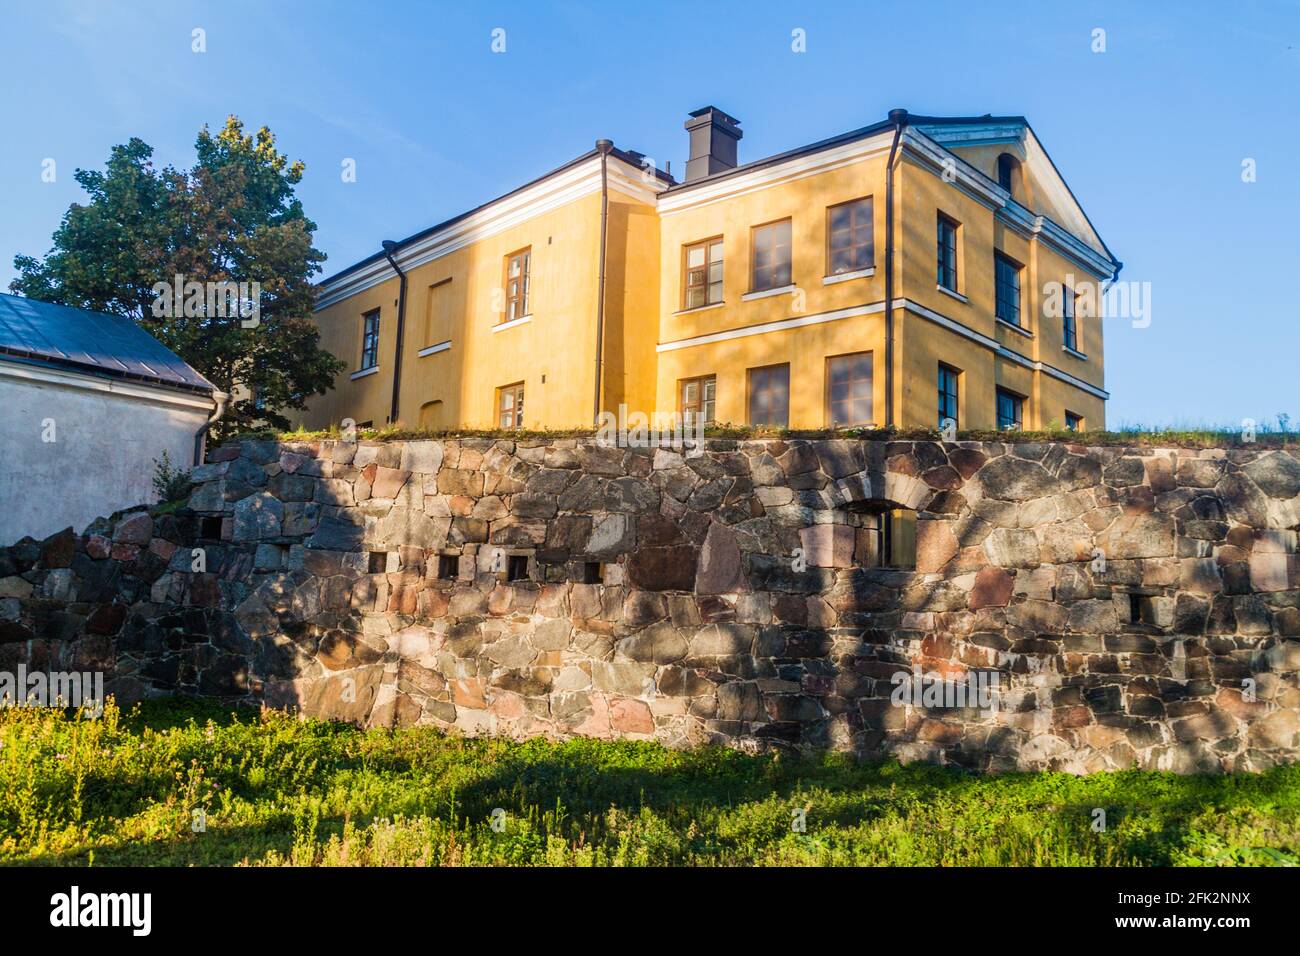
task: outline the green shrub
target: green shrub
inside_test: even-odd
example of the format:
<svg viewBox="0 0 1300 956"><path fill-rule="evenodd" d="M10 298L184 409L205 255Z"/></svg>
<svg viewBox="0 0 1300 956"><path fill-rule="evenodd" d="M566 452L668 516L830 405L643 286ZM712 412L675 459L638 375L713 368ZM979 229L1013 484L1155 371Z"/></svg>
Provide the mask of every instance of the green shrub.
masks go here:
<svg viewBox="0 0 1300 956"><path fill-rule="evenodd" d="M164 450L160 458L154 459L155 468L152 483L159 503L165 504L180 501L188 497L192 488L191 471L172 466L168 452Z"/></svg>

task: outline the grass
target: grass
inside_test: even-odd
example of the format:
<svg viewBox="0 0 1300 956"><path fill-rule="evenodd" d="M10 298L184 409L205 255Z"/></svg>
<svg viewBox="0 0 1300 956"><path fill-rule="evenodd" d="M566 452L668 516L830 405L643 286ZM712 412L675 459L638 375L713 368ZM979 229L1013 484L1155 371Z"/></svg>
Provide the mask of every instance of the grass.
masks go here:
<svg viewBox="0 0 1300 956"><path fill-rule="evenodd" d="M1261 421L1250 441L1244 439L1242 427L1187 425L1169 427L1126 425L1115 431L1070 431L1055 423L1042 430L1012 432L967 430L956 433L958 441L1031 442L1059 441L1095 446L1179 447L1194 448L1236 447L1284 447L1297 445L1300 435L1290 430L1290 420L1279 415L1277 425ZM721 423L707 427L704 435L711 440L860 438L870 440L941 440L941 433L931 429L865 428L801 430ZM426 430L387 427L357 431L358 439L372 441L485 438L490 439L539 440L595 437L595 429L516 430L486 429ZM277 432L272 430L243 432L226 440L267 440L299 442L341 439L342 435L336 425L326 430Z"/></svg>
<svg viewBox="0 0 1300 956"><path fill-rule="evenodd" d="M470 740L422 728L374 731L250 710L234 714L211 703L171 698L120 711L111 702L98 721L51 709L11 708L0 711L0 861L7 864L122 865L1216 865L1296 865L1300 860L1300 767L1280 768L1262 774L1183 777L1165 773L1125 772L1079 777L1049 773L976 776L928 765L865 764L837 755L805 760L708 748L685 752L637 742ZM1094 807L1106 810L1106 832L1092 830ZM204 813L204 831L194 832L196 810ZM804 832L792 824L803 809Z"/></svg>

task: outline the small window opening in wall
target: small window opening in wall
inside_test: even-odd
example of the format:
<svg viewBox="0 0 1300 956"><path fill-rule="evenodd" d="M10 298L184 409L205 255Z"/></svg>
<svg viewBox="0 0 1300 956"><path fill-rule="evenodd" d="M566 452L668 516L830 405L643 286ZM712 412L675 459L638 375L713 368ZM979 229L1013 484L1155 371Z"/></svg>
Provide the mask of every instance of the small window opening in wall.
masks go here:
<svg viewBox="0 0 1300 956"><path fill-rule="evenodd" d="M522 581L528 579L528 559L527 555L512 555L508 557L507 570L507 581Z"/></svg>
<svg viewBox="0 0 1300 956"><path fill-rule="evenodd" d="M603 566L601 562L584 562L582 569L582 579L581 583L588 584L599 584L603 583Z"/></svg>
<svg viewBox="0 0 1300 956"><path fill-rule="evenodd" d="M443 554L438 556L437 575L438 580L453 580L458 577L459 565L459 558L455 555L449 555Z"/></svg>
<svg viewBox="0 0 1300 956"><path fill-rule="evenodd" d="M856 513L864 515L863 524L858 532L857 561L860 566L906 570L912 570L916 568L917 538L917 512L911 509L892 507L883 502L870 503L868 507L856 509Z"/></svg>
<svg viewBox="0 0 1300 956"><path fill-rule="evenodd" d="M212 517L204 517L200 519L200 530L199 535L201 538L218 540L221 538L222 526L222 519L219 515Z"/></svg>
<svg viewBox="0 0 1300 956"><path fill-rule="evenodd" d="M387 571L387 552L379 551L369 551L368 568L368 572L372 574L383 573Z"/></svg>
<svg viewBox="0 0 1300 956"><path fill-rule="evenodd" d="M880 517L880 566L884 567L904 569L915 569L916 562L917 513L910 509L896 508L885 512Z"/></svg>
<svg viewBox="0 0 1300 956"><path fill-rule="evenodd" d="M1141 613L1142 609L1142 595L1135 593L1129 593L1129 622L1133 624L1140 624L1142 619Z"/></svg>

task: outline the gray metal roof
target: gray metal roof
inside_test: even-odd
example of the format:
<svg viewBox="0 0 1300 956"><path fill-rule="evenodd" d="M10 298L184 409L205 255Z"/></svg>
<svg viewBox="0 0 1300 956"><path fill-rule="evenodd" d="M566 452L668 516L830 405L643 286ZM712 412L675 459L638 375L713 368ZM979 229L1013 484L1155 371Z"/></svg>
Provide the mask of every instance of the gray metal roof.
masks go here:
<svg viewBox="0 0 1300 956"><path fill-rule="evenodd" d="M0 358L11 358L108 377L169 386L193 391L212 392L216 387L130 318L48 303L24 297L0 293Z"/></svg>

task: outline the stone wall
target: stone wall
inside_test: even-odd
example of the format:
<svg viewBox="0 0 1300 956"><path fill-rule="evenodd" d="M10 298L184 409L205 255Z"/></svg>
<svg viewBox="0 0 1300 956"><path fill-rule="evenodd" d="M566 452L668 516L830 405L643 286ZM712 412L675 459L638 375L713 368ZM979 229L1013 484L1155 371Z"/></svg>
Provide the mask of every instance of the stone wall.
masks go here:
<svg viewBox="0 0 1300 956"><path fill-rule="evenodd" d="M1300 740L1300 583L1295 546L1300 515L1300 452L1274 449L1188 450L1015 443L711 440L697 457L666 449L618 449L578 440L464 440L384 443L233 444L217 449L201 469L187 510L156 518L143 511L0 550L0 667L106 668L121 698L178 691L281 706L377 726L425 723L469 733L617 737L748 747L828 748L989 768L1252 770L1295 759ZM913 672L997 682L996 706L944 706L948 701L898 699L901 676ZM916 570L879 567L881 510L916 509Z"/></svg>

